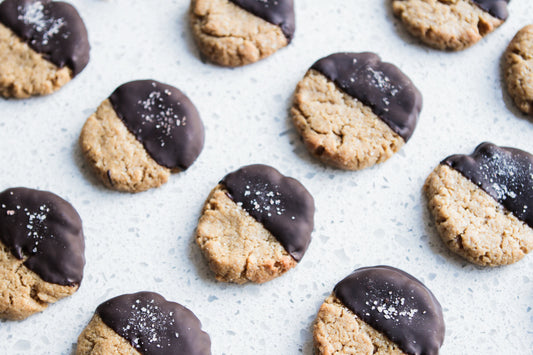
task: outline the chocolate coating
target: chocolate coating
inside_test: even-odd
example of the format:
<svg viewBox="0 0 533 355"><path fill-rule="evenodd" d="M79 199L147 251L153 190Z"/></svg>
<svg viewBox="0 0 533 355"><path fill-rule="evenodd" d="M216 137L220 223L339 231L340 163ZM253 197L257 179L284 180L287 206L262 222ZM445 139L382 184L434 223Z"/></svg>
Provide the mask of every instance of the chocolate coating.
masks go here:
<svg viewBox="0 0 533 355"><path fill-rule="evenodd" d="M337 298L360 318L375 329L383 333L406 353L416 355L437 355L444 339L445 328L441 306L429 289L412 276L398 269L387 266L376 266L357 269L335 286L334 293Z"/></svg>
<svg viewBox="0 0 533 355"><path fill-rule="evenodd" d="M150 355L180 354L189 355L211 355L211 342L208 334L201 330L201 324L197 317L189 310L178 303L170 302L157 293L147 292L141 292L132 294L125 294L108 300L100 305L96 310L102 321L119 335L130 342L133 347L143 354Z"/></svg>
<svg viewBox="0 0 533 355"><path fill-rule="evenodd" d="M294 36L295 28L295 18L293 0L229 0L247 11L277 26L279 26L289 42L291 41Z"/></svg>
<svg viewBox="0 0 533 355"><path fill-rule="evenodd" d="M4 0L0 5L0 22L9 28L35 51L42 54L44 58L55 64L59 68L67 66L71 69L74 76L81 72L88 63L90 47L85 26L76 9L70 4L63 2L53 2L49 0Z"/></svg>
<svg viewBox="0 0 533 355"><path fill-rule="evenodd" d="M302 184L293 178L283 176L275 169L269 166L257 164L243 167L236 171L227 175L220 183L225 186L228 191L229 197L265 227L282 245L286 250L296 261L300 261L309 245L314 224L314 201L312 197Z"/></svg>
<svg viewBox="0 0 533 355"><path fill-rule="evenodd" d="M506 20L508 16L507 4L508 4L510 0L472 0L475 4L483 10L487 12L491 15L497 18L502 20Z"/></svg>
<svg viewBox="0 0 533 355"><path fill-rule="evenodd" d="M181 91L174 87L152 80L140 80L126 83L118 87L109 98L116 113L126 126L142 144L150 156L159 164L168 168L186 170L196 159L202 150L204 142L204 127L195 106Z"/></svg>
<svg viewBox="0 0 533 355"><path fill-rule="evenodd" d="M380 57L373 53L336 53L319 60L310 68L318 71L331 80L344 92L366 105L395 132L406 141L410 138L416 126L417 120L422 107L422 98L421 94L408 77L403 74L396 66L381 61Z"/></svg>
<svg viewBox="0 0 533 355"><path fill-rule="evenodd" d="M453 155L443 160L440 164L445 164L456 170L482 189L519 219L533 228L533 155L527 152L518 149L506 147L500 147L488 142L484 142L477 147L471 155Z"/></svg>
<svg viewBox="0 0 533 355"><path fill-rule="evenodd" d="M39 275L44 281L61 285L79 285L82 279L85 262L84 253L84 238L82 230L82 222L77 212L69 203L53 193L25 188L11 188L0 193L0 240L12 253L18 259L26 258L24 265Z"/></svg>

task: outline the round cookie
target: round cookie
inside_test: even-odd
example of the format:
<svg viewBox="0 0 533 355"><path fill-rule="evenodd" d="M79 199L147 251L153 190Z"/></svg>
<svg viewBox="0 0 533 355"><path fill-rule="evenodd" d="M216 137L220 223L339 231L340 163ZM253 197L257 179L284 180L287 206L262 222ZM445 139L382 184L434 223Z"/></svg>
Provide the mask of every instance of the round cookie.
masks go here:
<svg viewBox="0 0 533 355"><path fill-rule="evenodd" d="M517 149L497 146L490 143L481 143L471 155L454 155L447 158L430 174L425 183L424 190L428 200L430 211L434 218L441 238L451 250L473 263L485 266L494 266L510 264L519 260L533 249L533 210L528 206L533 206L533 155Z"/></svg>
<svg viewBox="0 0 533 355"><path fill-rule="evenodd" d="M139 292L132 294L125 294L111 299L98 306L94 315L90 322L80 335L78 339L76 354L81 355L114 354L143 354L147 355L170 354L205 355L211 355L211 344L209 335L202 330L200 321L190 310L177 303L168 301L158 294L151 292Z"/></svg>
<svg viewBox="0 0 533 355"><path fill-rule="evenodd" d="M515 36L510 43L504 55L504 75L507 86L508 92L522 112L533 116L533 25L528 25L521 29Z"/></svg>
<svg viewBox="0 0 533 355"><path fill-rule="evenodd" d="M422 96L412 82L394 65L384 62L374 53L336 53L315 62L297 86L291 111L292 120L310 153L325 163L341 169L352 170L359 170L387 160L409 140L415 128L422 105Z"/></svg>
<svg viewBox="0 0 533 355"><path fill-rule="evenodd" d="M344 354L362 354L391 355L418 354L437 355L444 339L445 328L441 306L429 289L412 276L398 269L386 266L364 267L356 270L336 285L333 292L321 306L314 324L314 342L316 353L321 355Z"/></svg>
<svg viewBox="0 0 533 355"><path fill-rule="evenodd" d="M501 25L508 18L507 4L510 0L392 0L393 11L410 33L432 47L443 50L462 50L472 45Z"/></svg>
<svg viewBox="0 0 533 355"><path fill-rule="evenodd" d="M138 192L159 186L166 183L171 173L185 170L191 166L201 152L204 142L204 127L194 104L180 91L174 87L151 80L140 80L126 83L117 88L108 99L104 100L93 115L87 120L81 132L79 140L84 156L103 183L109 188L121 191Z"/></svg>
<svg viewBox="0 0 533 355"><path fill-rule="evenodd" d="M314 200L307 190L296 180L282 175L274 168L264 165L249 165L229 174L212 190L203 208L196 232L196 241L208 261L210 267L219 281L232 282L241 284L250 281L257 283L262 283L279 276L295 266L302 258L310 242L314 215Z"/></svg>
<svg viewBox="0 0 533 355"><path fill-rule="evenodd" d="M293 0L191 0L190 17L192 32L202 54L213 63L224 66L236 67L252 63L269 56L279 49L288 45L293 37L295 29L295 20Z"/></svg>
<svg viewBox="0 0 533 355"><path fill-rule="evenodd" d="M72 294L78 289L82 279L85 261L84 256L84 239L81 219L75 210L69 203L58 196L49 192L23 188L11 188L0 193L0 319L22 320L35 313L43 311L48 305Z"/></svg>
<svg viewBox="0 0 533 355"><path fill-rule="evenodd" d="M89 61L89 45L85 26L76 9L71 5L65 2L45 0L4 0L0 5L0 95L5 97L26 98L35 95L47 95L57 90L82 71Z"/></svg>

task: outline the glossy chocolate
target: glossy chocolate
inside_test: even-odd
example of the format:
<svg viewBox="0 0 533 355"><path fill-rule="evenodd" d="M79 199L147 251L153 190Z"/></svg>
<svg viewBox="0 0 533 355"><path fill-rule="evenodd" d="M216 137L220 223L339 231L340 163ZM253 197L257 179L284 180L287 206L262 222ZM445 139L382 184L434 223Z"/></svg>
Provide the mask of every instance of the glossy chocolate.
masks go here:
<svg viewBox="0 0 533 355"><path fill-rule="evenodd" d="M59 68L67 66L71 69L74 76L81 72L88 63L90 46L88 42L87 31L83 22L75 8L70 4L63 2L53 2L49 0L4 0L0 5L0 22L9 28L35 51L42 54L44 58L55 64Z"/></svg>
<svg viewBox="0 0 533 355"><path fill-rule="evenodd" d="M186 170L196 159L202 150L204 142L204 127L195 106L181 91L174 87L152 80L140 80L126 83L117 88L109 98L117 115L143 146L151 157L159 164L168 168Z"/></svg>
<svg viewBox="0 0 533 355"><path fill-rule="evenodd" d="M441 306L432 293L419 281L410 275L398 269L387 266L364 267L356 270L336 285L334 291L336 297L362 320L384 334L402 350L408 354L419 355L437 355L444 339L445 328Z"/></svg>
<svg viewBox="0 0 533 355"><path fill-rule="evenodd" d="M275 25L279 26L289 42L292 40L295 30L295 18L293 0L229 0L247 11Z"/></svg>
<svg viewBox="0 0 533 355"><path fill-rule="evenodd" d="M441 162L456 170L482 189L519 219L526 223L533 228L533 155L527 152L513 148L497 146L491 143L486 142L479 145L471 155L452 155Z"/></svg>
<svg viewBox="0 0 533 355"><path fill-rule="evenodd" d="M209 335L201 330L201 323L191 311L177 303L167 301L160 294L149 292L140 292L132 294L125 294L111 299L101 304L96 311L104 323L125 339L142 354L151 355L181 354L186 355L211 355L211 344Z"/></svg>
<svg viewBox="0 0 533 355"><path fill-rule="evenodd" d="M366 105L395 132L406 141L410 138L416 126L417 120L422 107L422 98L421 94L408 77L403 74L397 67L389 63L384 63L375 53L335 53L316 62L311 68L318 71L331 80L344 92Z"/></svg>
<svg viewBox="0 0 533 355"><path fill-rule="evenodd" d="M268 230L282 245L286 250L296 261L300 261L309 245L314 224L314 200L304 186L295 179L281 175L276 169L265 165L249 165L227 175L221 182L227 189L229 197L233 200Z"/></svg>
<svg viewBox="0 0 533 355"><path fill-rule="evenodd" d="M0 193L0 240L12 253L18 259L26 259L23 264L37 274L46 282L62 285L79 285L82 279L85 261L84 254L84 238L82 230L82 222L77 212L69 203L53 193L25 188L11 188Z"/></svg>
<svg viewBox="0 0 533 355"><path fill-rule="evenodd" d="M508 4L510 0L472 0L472 2L491 15L497 18L502 20L506 20L508 16L507 4Z"/></svg>

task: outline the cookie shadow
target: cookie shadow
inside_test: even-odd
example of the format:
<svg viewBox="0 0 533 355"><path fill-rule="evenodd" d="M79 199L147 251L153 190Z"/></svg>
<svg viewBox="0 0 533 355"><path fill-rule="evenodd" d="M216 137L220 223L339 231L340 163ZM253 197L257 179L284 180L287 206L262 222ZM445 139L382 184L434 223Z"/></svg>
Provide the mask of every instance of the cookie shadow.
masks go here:
<svg viewBox="0 0 533 355"><path fill-rule="evenodd" d="M394 32L407 44L415 46L426 51L435 50L428 46L423 44L420 40L409 33L405 27L401 22L401 20L397 18L394 14L392 6L392 0L383 0L387 18L394 28Z"/></svg>
<svg viewBox="0 0 533 355"><path fill-rule="evenodd" d="M222 283L215 279L214 274L210 269L208 265L208 262L202 253L200 249L195 240L196 228L191 236L189 243L189 250L188 255L189 259L193 265L193 271L196 278L201 280L212 285L219 285Z"/></svg>
<svg viewBox="0 0 533 355"><path fill-rule="evenodd" d="M533 123L533 118L520 110L509 93L506 82L505 77L505 51L500 57L499 62L500 85L501 93L502 93L501 98L505 104L506 108L518 118Z"/></svg>
<svg viewBox="0 0 533 355"><path fill-rule="evenodd" d="M307 355L314 355L315 353L314 349L313 336L315 318L313 318L309 324L308 322L307 329L307 338L303 344L302 345L301 353Z"/></svg>

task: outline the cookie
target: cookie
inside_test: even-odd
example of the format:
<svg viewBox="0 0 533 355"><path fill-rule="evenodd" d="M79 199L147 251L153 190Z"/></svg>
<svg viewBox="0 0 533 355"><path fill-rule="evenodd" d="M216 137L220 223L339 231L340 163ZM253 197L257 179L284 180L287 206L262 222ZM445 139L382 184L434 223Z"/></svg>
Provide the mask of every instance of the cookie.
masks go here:
<svg viewBox="0 0 533 355"><path fill-rule="evenodd" d="M425 183L424 190L427 196L429 209L435 220L438 231L445 244L454 252L475 264L486 266L506 265L518 261L533 249L533 204L533 155L517 149L497 146L490 143L481 143L471 155L454 155L447 158L430 174Z"/></svg>
<svg viewBox="0 0 533 355"><path fill-rule="evenodd" d="M82 71L88 63L90 46L88 41L86 28L76 9L71 5L64 2L45 0L4 0L0 5L0 95L5 97L26 98L35 95L47 95L57 90Z"/></svg>
<svg viewBox="0 0 533 355"><path fill-rule="evenodd" d="M317 354L325 355L340 354L370 354L383 355L418 354L437 355L444 340L445 328L441 306L430 290L412 276L398 269L387 266L364 267L356 270L336 285L333 292L321 306L314 324L314 343Z"/></svg>
<svg viewBox="0 0 533 355"><path fill-rule="evenodd" d="M109 188L121 191L138 192L159 186L167 182L171 173L185 170L191 166L201 152L204 142L204 128L198 112L192 102L179 90L171 86L152 80L140 80L126 83L117 88L108 99L104 100L93 115L87 120L81 132L79 140L84 156L102 182Z"/></svg>
<svg viewBox="0 0 533 355"><path fill-rule="evenodd" d="M533 25L528 25L521 29L515 36L510 43L504 55L504 76L507 86L507 90L521 111L529 115L533 115Z"/></svg>
<svg viewBox="0 0 533 355"><path fill-rule="evenodd" d="M392 0L393 11L408 31L427 45L442 50L462 50L474 44L501 25L508 18L507 4L510 0Z"/></svg>
<svg viewBox="0 0 533 355"><path fill-rule="evenodd" d="M314 200L307 190L295 179L281 175L276 169L265 165L249 165L229 174L212 190L204 205L196 233L196 241L208 261L210 267L219 281L242 283L249 281L262 283L279 276L295 266L302 258L310 242L314 223Z"/></svg>
<svg viewBox="0 0 533 355"><path fill-rule="evenodd" d="M297 86L291 111L292 120L310 153L325 163L341 169L352 170L359 170L387 160L409 140L415 128L422 105L422 96L411 80L392 64L383 62L375 53L336 53L315 62Z"/></svg>
<svg viewBox="0 0 533 355"><path fill-rule="evenodd" d="M98 306L94 315L90 322L79 336L76 353L78 355L117 354L168 354L211 355L211 344L209 335L202 330L200 321L190 310L177 303L168 301L158 294L151 292L139 292L132 294L126 294L110 299Z"/></svg>
<svg viewBox="0 0 533 355"><path fill-rule="evenodd" d="M190 13L190 21L193 35L202 54L210 61L222 66L236 67L252 63L269 56L281 48L287 46L293 38L295 29L295 20L293 0L191 0Z"/></svg>
<svg viewBox="0 0 533 355"><path fill-rule="evenodd" d="M48 305L72 294L77 290L82 280L85 261L84 256L84 239L81 219L75 210L69 203L53 193L25 188L10 188L0 193L0 319L22 320L35 313L43 311Z"/></svg>

